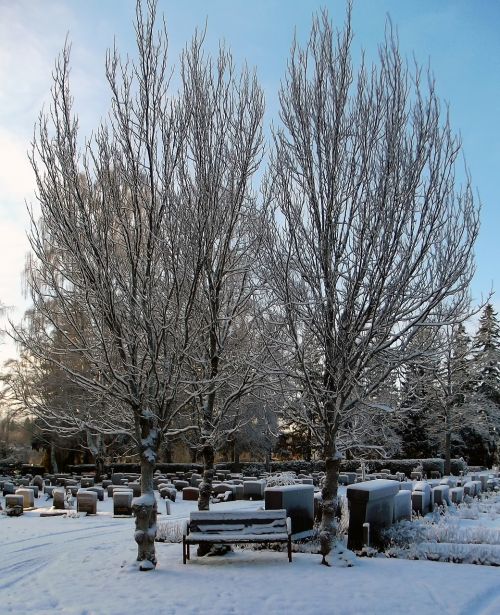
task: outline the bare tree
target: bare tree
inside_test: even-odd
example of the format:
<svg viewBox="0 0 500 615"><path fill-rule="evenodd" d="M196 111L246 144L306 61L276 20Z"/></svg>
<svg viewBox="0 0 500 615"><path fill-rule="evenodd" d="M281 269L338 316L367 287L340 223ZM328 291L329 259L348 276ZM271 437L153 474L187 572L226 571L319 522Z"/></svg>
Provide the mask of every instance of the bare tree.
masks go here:
<svg viewBox="0 0 500 615"><path fill-rule="evenodd" d="M180 409L177 393L187 341L185 331L197 283L196 271L186 253L191 222L178 189L185 162L186 113L176 98L169 97L166 31L155 32L156 2L149 1L146 14L138 2L136 27L138 60L122 62L116 48L107 54L106 72L113 100L109 118L83 146L79 143L77 118L73 114L69 83L69 47L64 49L53 74L52 103L49 115L41 115L36 132L31 159L37 182L37 197L41 213L40 222L33 219L30 240L32 252L28 280L34 311L39 314L41 325L33 336L33 327L17 327L16 338L35 360L48 360L61 369L77 385L105 405L72 415L71 422L93 434L125 434L131 438L140 457L142 497L135 500L139 568L150 569L157 563L154 546L156 506L153 490L153 472L160 440L173 429ZM72 368L76 359L86 365L85 371ZM85 326L78 320L84 314Z"/></svg>
<svg viewBox="0 0 500 615"><path fill-rule="evenodd" d="M417 67L411 72L399 55L397 40L390 27L379 50L378 64L368 68L363 61L355 72L351 57L352 32L350 6L343 31L335 33L325 11L314 19L310 39L303 49L294 41L286 75L280 91L281 124L274 132L274 147L267 182L271 230L267 239L265 258L270 289L282 311L282 323L288 339L289 373L309 398L308 410L295 418L310 427L326 461L320 541L324 564L334 536L341 434L359 408L404 360L405 350L422 325L454 321L462 306L473 271L472 249L478 230L478 217L467 174L462 188L456 188L455 170L461 144L451 131L446 111L443 115L431 75Z"/></svg>
<svg viewBox="0 0 500 615"><path fill-rule="evenodd" d="M192 318L189 324L189 353L186 389L197 413L198 445L204 464L203 480L200 486L199 509L208 509L212 487L215 451L229 436L227 415L261 380L262 347L258 343L255 322L259 317L257 302L253 300L256 289L255 277L252 272L258 241L255 231L258 214L256 201L251 192L251 180L261 160L263 147L262 120L264 109L263 95L255 77L245 68L237 73L230 53L222 47L215 61L203 54L203 36L196 35L182 57L181 69L184 107L189 109L186 141L188 162L183 179L185 205L193 221L193 233L190 239L193 257L193 270L199 265L199 281ZM240 425L232 425L233 432Z"/></svg>

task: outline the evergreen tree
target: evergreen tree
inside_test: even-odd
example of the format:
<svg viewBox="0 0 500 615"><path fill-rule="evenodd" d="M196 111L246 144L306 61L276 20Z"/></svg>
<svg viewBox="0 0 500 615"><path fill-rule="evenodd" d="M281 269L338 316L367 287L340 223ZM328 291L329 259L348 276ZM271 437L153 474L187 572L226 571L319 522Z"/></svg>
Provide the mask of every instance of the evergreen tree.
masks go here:
<svg viewBox="0 0 500 615"><path fill-rule="evenodd" d="M490 302L485 307L479 321L479 326L473 343L474 367L474 380L472 386L474 400L477 407L477 425L474 431L479 433L482 437L483 447L483 458L476 461L483 464L498 463L499 459L500 407L500 325L498 321L498 316ZM471 436L475 442L476 452L477 452L477 433L472 433Z"/></svg>

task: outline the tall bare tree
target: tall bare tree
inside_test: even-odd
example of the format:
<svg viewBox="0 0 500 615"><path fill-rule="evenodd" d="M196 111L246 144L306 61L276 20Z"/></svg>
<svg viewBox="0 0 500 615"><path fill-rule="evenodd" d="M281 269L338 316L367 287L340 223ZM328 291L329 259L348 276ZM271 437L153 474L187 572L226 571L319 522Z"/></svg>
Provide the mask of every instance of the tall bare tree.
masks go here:
<svg viewBox="0 0 500 615"><path fill-rule="evenodd" d="M177 98L169 96L170 72L167 63L166 30L155 31L156 2L149 1L145 12L138 2L136 27L138 60L122 62L116 48L108 53L105 67L113 101L108 121L97 129L93 138L82 144L79 140L77 118L73 115L69 83L69 47L64 50L54 70L51 113L39 116L31 159L37 182L37 198L41 213L40 222L33 219L30 240L32 252L28 282L34 309L42 324L33 336L33 328L17 327L17 339L37 361L48 360L65 372L77 385L105 404L105 410L72 417L83 429L95 434L126 434L131 437L140 456L142 497L135 500L139 568L150 569L157 563L154 546L156 506L153 490L153 474L159 442L173 428L179 408L177 392L187 341L185 331L197 285L196 268L187 256L191 221L178 187L187 164L185 137L188 116ZM75 358L87 365L85 370L73 369ZM84 314L86 326L82 328L79 316Z"/></svg>
<svg viewBox="0 0 500 615"><path fill-rule="evenodd" d="M265 255L269 287L282 311L282 322L289 346L289 373L310 399L307 410L299 417L312 431L321 447L326 466L320 539L324 564L335 534L341 434L359 407L404 360L405 350L422 325L454 321L466 297L468 284L473 272L472 249L478 230L478 214L466 173L463 186L458 188L454 173L461 148L436 95L432 76L417 67L411 72L400 56L397 41L390 25L379 51L378 63L368 67L363 60L356 71L352 63L351 7L343 29L336 33L325 11L314 18L309 42L303 47L294 41L287 73L280 90L281 122L274 132L274 146L267 182L271 230L267 239Z"/></svg>
<svg viewBox="0 0 500 615"><path fill-rule="evenodd" d="M254 75L245 67L241 72L236 70L230 53L222 47L214 60L203 53L203 36L196 35L182 56L181 68L183 103L189 114L186 137L188 165L184 179L184 203L193 221L194 231L190 239L193 256L193 269L200 264L199 277L193 317L189 324L189 369L185 386L197 411L198 441L204 465L203 480L200 487L199 509L208 509L212 485L215 449L229 437L227 415L260 381L262 358L255 322L259 315L254 297L256 286L252 269L259 241L255 233L258 217L256 201L252 194L252 178L261 160L263 146L262 121L264 110L263 94Z"/></svg>

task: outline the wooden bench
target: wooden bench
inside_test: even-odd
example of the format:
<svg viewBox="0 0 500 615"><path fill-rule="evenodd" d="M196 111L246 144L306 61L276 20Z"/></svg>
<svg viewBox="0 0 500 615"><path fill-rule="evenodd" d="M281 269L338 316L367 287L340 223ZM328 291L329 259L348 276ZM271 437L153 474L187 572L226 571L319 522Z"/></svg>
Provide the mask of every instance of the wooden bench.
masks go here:
<svg viewBox="0 0 500 615"><path fill-rule="evenodd" d="M288 560L292 563L291 538L291 520L286 514L286 510L239 510L222 512L212 511L201 511L191 512L189 521L186 525L183 535L183 563L190 559L190 545L203 543L218 544L267 543L287 542L288 548Z"/></svg>

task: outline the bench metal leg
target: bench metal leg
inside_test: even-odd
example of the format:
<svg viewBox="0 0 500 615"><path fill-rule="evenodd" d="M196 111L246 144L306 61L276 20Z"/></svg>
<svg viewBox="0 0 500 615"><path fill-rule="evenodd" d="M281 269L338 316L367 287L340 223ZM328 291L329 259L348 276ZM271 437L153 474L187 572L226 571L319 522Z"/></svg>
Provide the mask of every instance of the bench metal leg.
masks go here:
<svg viewBox="0 0 500 615"><path fill-rule="evenodd" d="M291 538L289 535L288 540L288 557L290 564L292 561L292 549L291 542Z"/></svg>
<svg viewBox="0 0 500 615"><path fill-rule="evenodd" d="M185 539L183 536L183 564L186 564L186 548Z"/></svg>

